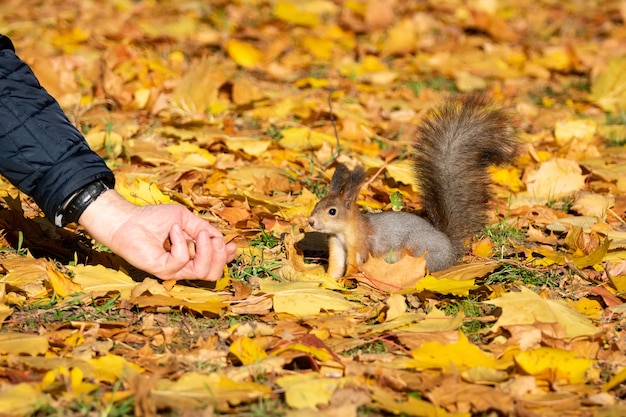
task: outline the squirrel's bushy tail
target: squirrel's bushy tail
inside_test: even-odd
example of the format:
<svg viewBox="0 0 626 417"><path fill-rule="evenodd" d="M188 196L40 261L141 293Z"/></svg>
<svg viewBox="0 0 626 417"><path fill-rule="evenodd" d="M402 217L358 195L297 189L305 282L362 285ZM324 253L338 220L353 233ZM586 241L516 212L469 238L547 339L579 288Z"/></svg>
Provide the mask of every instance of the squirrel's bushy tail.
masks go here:
<svg viewBox="0 0 626 417"><path fill-rule="evenodd" d="M513 130L509 114L505 110L494 108L488 99L481 95L469 95L454 100L450 100L435 110L423 120L418 131L418 140L415 144L416 154L416 175L426 216L436 228L445 233L451 240L457 257L462 254L464 242L484 226L486 219L485 211L490 197L489 187L490 179L486 170L491 165L511 163L518 152L518 143Z"/></svg>

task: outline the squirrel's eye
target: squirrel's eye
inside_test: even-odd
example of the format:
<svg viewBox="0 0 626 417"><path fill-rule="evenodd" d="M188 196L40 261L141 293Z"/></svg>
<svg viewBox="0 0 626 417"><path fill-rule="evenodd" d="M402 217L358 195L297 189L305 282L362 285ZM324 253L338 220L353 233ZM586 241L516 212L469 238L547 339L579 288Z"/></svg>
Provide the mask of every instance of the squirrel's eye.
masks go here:
<svg viewBox="0 0 626 417"><path fill-rule="evenodd" d="M336 208L331 208L328 210L328 214L332 216L335 216L337 212Z"/></svg>

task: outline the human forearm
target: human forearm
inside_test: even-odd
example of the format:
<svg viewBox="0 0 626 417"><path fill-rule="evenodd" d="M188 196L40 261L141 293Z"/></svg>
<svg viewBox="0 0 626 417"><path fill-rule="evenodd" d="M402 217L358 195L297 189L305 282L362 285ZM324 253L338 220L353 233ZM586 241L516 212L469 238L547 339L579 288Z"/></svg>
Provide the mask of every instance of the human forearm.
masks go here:
<svg viewBox="0 0 626 417"><path fill-rule="evenodd" d="M20 60L11 48L10 42L4 37L0 37L0 173L26 194L32 196L49 219L53 219L58 209L75 191L96 180L103 179L113 185L114 181L113 175L101 158L91 150L81 134L69 121L56 101L43 88L27 64Z"/></svg>

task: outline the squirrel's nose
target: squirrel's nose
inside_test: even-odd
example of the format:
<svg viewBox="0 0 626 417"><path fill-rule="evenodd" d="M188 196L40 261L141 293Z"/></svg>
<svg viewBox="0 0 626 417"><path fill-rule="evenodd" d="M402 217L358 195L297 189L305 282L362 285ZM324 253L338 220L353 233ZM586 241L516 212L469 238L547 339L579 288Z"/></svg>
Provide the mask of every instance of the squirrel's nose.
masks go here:
<svg viewBox="0 0 626 417"><path fill-rule="evenodd" d="M311 218L310 217L308 222L311 227L314 227L315 221L315 220Z"/></svg>

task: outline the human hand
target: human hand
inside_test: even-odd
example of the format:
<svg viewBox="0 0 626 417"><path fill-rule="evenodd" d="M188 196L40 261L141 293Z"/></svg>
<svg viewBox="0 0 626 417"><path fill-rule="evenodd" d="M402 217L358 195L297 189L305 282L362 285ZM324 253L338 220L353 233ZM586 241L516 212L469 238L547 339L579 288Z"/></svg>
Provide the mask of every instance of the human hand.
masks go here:
<svg viewBox="0 0 626 417"><path fill-rule="evenodd" d="M194 279L215 281L222 276L224 265L234 259L236 247L234 243L225 244L222 234L208 222L194 215L182 205L170 204L137 206L129 202L114 190L108 190L89 205L79 220L92 237L135 266L162 279ZM190 253L187 243L188 239L195 243L195 254ZM163 243L169 236L170 246L169 251L164 248Z"/></svg>

